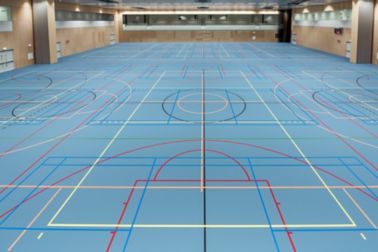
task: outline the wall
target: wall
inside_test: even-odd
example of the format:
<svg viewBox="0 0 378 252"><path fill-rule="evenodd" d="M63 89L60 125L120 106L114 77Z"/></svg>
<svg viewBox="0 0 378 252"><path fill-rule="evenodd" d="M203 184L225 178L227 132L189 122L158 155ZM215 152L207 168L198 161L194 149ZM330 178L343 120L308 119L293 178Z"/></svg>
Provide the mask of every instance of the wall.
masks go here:
<svg viewBox="0 0 378 252"><path fill-rule="evenodd" d="M33 64L35 62L32 60L28 60L27 55L29 52L33 52L33 38L32 17L32 13L31 0L0 0L0 5L6 6L10 6L12 8L13 32L0 32L0 49L5 47L9 49L14 49L14 58L16 67L22 67ZM31 45L29 48L29 44Z"/></svg>
<svg viewBox="0 0 378 252"><path fill-rule="evenodd" d="M372 57L373 61L374 64L378 64L377 53L378 55L378 0L376 0L375 5L375 12L374 17L375 15L374 28L374 37Z"/></svg>
<svg viewBox="0 0 378 252"><path fill-rule="evenodd" d="M190 41L197 42L205 41L206 42L213 41L236 42L249 41L253 41L251 37L256 36L256 42L260 42L264 41L269 42L277 42L276 35L277 31L256 31L254 35L251 31L120 31L120 41L123 42L186 42Z"/></svg>
<svg viewBox="0 0 378 252"><path fill-rule="evenodd" d="M95 27L63 28L57 28L56 33L56 40L61 43L61 56L66 56L86 51L97 48L106 46L110 44L110 34L115 32L116 36L116 42L118 42L118 32L117 25L118 27L117 15L115 15L115 19L114 26ZM56 10L76 11L77 6L73 4L64 4L56 3ZM80 11L83 12L95 13L99 13L100 9L99 8L91 7L80 6ZM116 14L116 11L112 10L105 9L101 9L103 13Z"/></svg>
<svg viewBox="0 0 378 252"><path fill-rule="evenodd" d="M292 33L295 33L297 38L297 44L306 47L323 51L341 56L345 56L346 52L346 42L351 40L351 28L344 28L343 35L338 35L334 34L334 27L303 26L296 26L293 21ZM297 8L293 10L293 16L297 13L301 13L305 10L311 12L321 12L325 10L333 10L352 9L352 2L346 2L344 3L339 3L327 5L319 6L313 6L305 8Z"/></svg>

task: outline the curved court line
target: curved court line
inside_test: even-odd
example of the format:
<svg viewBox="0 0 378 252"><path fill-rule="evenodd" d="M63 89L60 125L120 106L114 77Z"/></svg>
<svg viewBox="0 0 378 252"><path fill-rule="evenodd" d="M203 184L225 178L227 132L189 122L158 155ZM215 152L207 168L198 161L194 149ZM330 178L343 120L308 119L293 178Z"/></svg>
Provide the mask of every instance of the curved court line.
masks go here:
<svg viewBox="0 0 378 252"><path fill-rule="evenodd" d="M191 93L193 94L188 94L180 98L176 103L179 109L187 113L198 115L200 115L203 113L201 112L192 111L190 110L183 107L182 103L188 103L188 101L184 102L186 101L184 99L188 97L198 95L203 95L200 93ZM213 94L208 94L206 95L214 96L223 100L223 107L219 108L219 109L207 112L204 113L207 115L209 115L221 112L227 109L227 107L229 104L229 102L223 97L219 95ZM221 102L217 102L215 103L219 103Z"/></svg>
<svg viewBox="0 0 378 252"><path fill-rule="evenodd" d="M56 114L52 116L38 117L34 117L26 116L26 120L45 120L54 118L55 119L60 119L64 118L63 116L69 113L75 112L84 108L88 106L97 99L97 94L94 92L90 90L71 90L73 91L77 91L78 94L82 91L86 92L88 94L92 95L92 99L87 104L81 105L81 106L77 108L73 108L63 112ZM24 105L29 103L30 102L26 102L20 104L13 108L12 112L11 113L13 117L19 118L21 117L17 115L16 110L20 107ZM62 99L56 96L56 100L51 102L47 102L47 104L42 108L40 109L45 109L45 108L58 102ZM76 103L76 105L79 105L89 98L88 97L86 94L86 96L82 98L80 102ZM32 109L32 113L35 113L39 111L33 111Z"/></svg>
<svg viewBox="0 0 378 252"><path fill-rule="evenodd" d="M80 131L90 126L91 125L84 125L84 126L74 129L63 134L49 139L47 140L38 142L34 144L19 148L13 148L7 150L9 151L1 152L0 154L0 158L7 155L19 152L38 147L40 146L68 136ZM113 112L109 112L101 117L99 120L103 120ZM123 104L126 104L132 97L131 92L130 94ZM38 131L38 132L47 126L35 130ZM132 93L132 91L131 86L129 84L129 87ZM97 110L92 110L91 113L93 113ZM47 124L50 124L54 121L51 121ZM57 120L57 118L52 119L51 117L52 120ZM35 132L32 134L34 135L37 133ZM87 113L83 113L81 114L85 114ZM109 103L112 104L114 103Z"/></svg>
<svg viewBox="0 0 378 252"><path fill-rule="evenodd" d="M3 102L5 103L0 106L0 110L1 110L9 106L13 105L13 103L20 100L23 96L22 94L17 93L15 99L13 100L1 100L0 101L2 101L3 104ZM6 97L5 99L10 99ZM2 99L4 99L3 97Z"/></svg>
<svg viewBox="0 0 378 252"><path fill-rule="evenodd" d="M129 93L126 99L116 109L110 112L105 116L98 120L102 120L104 119L108 116L124 107L129 101L132 97L134 91L133 90L130 84L133 83L135 80L131 81L129 85L129 83L120 79L116 78L118 79L112 79L116 81L116 82L120 82L124 87L127 87ZM115 97L114 98L114 102L113 100L111 104L109 104L109 108L111 106L113 106L120 100L119 98L120 96L111 92L107 91L109 90L98 89L102 91L107 95ZM78 114L85 114L90 113L90 111L85 111Z"/></svg>
<svg viewBox="0 0 378 252"><path fill-rule="evenodd" d="M91 168L93 165L88 165L66 176L43 188L37 192L26 198L17 204L0 214L0 220L6 216L13 211L14 211L22 205L28 202L49 189L72 177L85 171ZM202 139L188 139L186 140L182 140L163 142L143 146L122 152L117 154L110 157L104 158L98 161L97 165L106 162L115 158L127 155L136 152L157 147L174 144L183 143L199 142ZM221 143L226 143L249 147L256 149L264 150L268 152L276 154L280 156L286 157L295 161L303 164L308 165L306 161L292 156L288 154L263 146L246 143L239 142L228 140L207 140L208 142ZM369 193L356 186L344 179L327 170L315 165L313 165L314 168L329 175L338 180L350 186L361 193L378 203L378 199ZM55 216L50 220L49 224L51 224L57 216Z"/></svg>
<svg viewBox="0 0 378 252"><path fill-rule="evenodd" d="M351 118L356 119L362 119L369 120L378 118L376 117L371 117L363 116L344 111L342 111L333 105L329 102L320 97L320 92L324 92L324 90L319 90L312 93L312 97L314 101L323 107L324 107L330 110L335 111L341 114L345 114L343 115L347 116L340 119L347 119ZM362 106L366 105L365 104L357 99L352 95L348 95L350 96L346 97L351 103L356 104L356 103ZM331 89L329 90L333 91L337 90ZM367 109L366 106L365 109Z"/></svg>
<svg viewBox="0 0 378 252"><path fill-rule="evenodd" d="M333 106L333 109L338 112L338 113L343 114L354 124L361 129L365 130L368 133L375 138L378 139L378 135L362 125L356 122L356 118L349 116L349 114L342 111L338 109L338 108L331 104L326 101L325 101L320 98L318 98L329 105L327 106Z"/></svg>
<svg viewBox="0 0 378 252"><path fill-rule="evenodd" d="M53 97L51 98L56 97L56 98L70 91L78 88L79 87L83 86L91 79L93 79L100 75L101 74L97 74L95 75L89 79L87 78L87 74L85 80L79 82L79 83L72 87L68 89L66 89L56 95L52 96ZM13 120L18 118L12 117L6 121L0 123L0 125L5 125L11 121L15 121ZM38 91L37 94L45 91L49 89L47 88L42 88L44 89L39 89L39 93ZM60 83L61 81L65 81L69 79L70 79L70 77L65 80L62 80L55 83L56 84ZM25 113L22 113L22 115L28 112L29 111L25 111Z"/></svg>
<svg viewBox="0 0 378 252"><path fill-rule="evenodd" d="M293 104L295 103L291 100L294 99L296 98L294 97L303 97L305 99L309 99L306 96L306 92L304 90L300 90L300 91L290 94L292 95L287 96L287 99L288 103ZM307 112L312 112L318 114L324 115L328 115L332 116L332 114L328 111L322 110L306 109L302 109ZM308 93L310 93L309 91Z"/></svg>
<svg viewBox="0 0 378 252"><path fill-rule="evenodd" d="M363 91L369 92L370 93L374 95L372 96L377 96L378 94L378 93L374 93L374 91L372 91L364 87L360 83L360 79L367 76L373 76L371 75L367 75L365 74L361 76L356 78L354 81L355 82L349 82L345 80L335 77L332 76L333 78L344 82L348 84L348 85L355 86L354 84L357 84L358 88L359 88ZM331 74L326 72L327 73L323 73L320 80L328 86L343 93L347 96L349 95L349 93L342 91L342 90L327 83L327 79L324 76L327 74ZM366 103L365 102L365 106L369 107L374 110L376 110L376 108ZM312 77L313 78L317 79L317 77L313 76L314 75L307 73L309 72L304 71L304 73Z"/></svg>
<svg viewBox="0 0 378 252"><path fill-rule="evenodd" d="M354 137L343 134L337 131L332 129L332 130L325 127L321 125L313 125L325 131L341 138L347 139L354 142L370 147L376 149L378 149L378 145L372 144L365 141L354 138ZM276 89L280 88L284 88L280 86L283 86L287 81L294 80L292 79L286 79L282 81L277 83L274 88L274 92L277 101L282 104L285 109L290 112L293 113L287 106L287 105L283 103L281 99L278 98L276 93ZM294 103L290 100L288 100L289 103L301 110L305 110L299 106L298 104ZM294 112L294 114L303 120L307 120L306 118ZM308 110L307 110L307 112L312 112ZM294 96L293 99L295 99Z"/></svg>
<svg viewBox="0 0 378 252"><path fill-rule="evenodd" d="M40 162L43 159L52 151L55 149L67 139L72 134L69 134L65 136L65 137L61 139L46 151L33 162L26 167L28 168L25 169L11 181L8 185L15 183L17 180L23 176L29 171L34 168L34 166ZM76 126L70 131L72 132L82 127L93 117L96 112L94 112L94 113L90 115L83 120ZM110 101L110 100L105 101L102 105L98 107L97 111L99 111L106 107ZM7 187L4 188L0 190L0 194L1 194L9 188ZM109 85L109 81L107 84L102 85L105 86Z"/></svg>
<svg viewBox="0 0 378 252"><path fill-rule="evenodd" d="M177 158L185 155L188 154L196 152L201 152L204 150L200 149L194 149L186 151L177 154L173 156L164 162L158 169L154 177L153 176L153 180L157 180L160 174L165 167L172 161ZM242 170L248 181L251 181L251 178L245 167L235 158L224 152L212 149L205 149L204 151L218 154L223 156L229 159L239 166Z"/></svg>
<svg viewBox="0 0 378 252"><path fill-rule="evenodd" d="M378 167L368 158L351 144L348 142L347 142L345 138L338 136L340 135L335 134L336 137L358 156L363 160L371 167L376 171L378 172ZM334 129L329 126L329 125L319 118L316 114L312 114L317 120L323 127L328 129L331 131L335 131ZM303 87L303 85L298 82L294 79L291 78L292 81L298 84L295 85ZM306 106L301 103L301 102L297 100L298 105L300 105L302 107L306 108ZM285 93L290 94L285 88L282 88ZM280 72L286 75L288 75L286 73L279 69L278 69ZM328 86L330 86L328 84L323 81L321 82L325 84ZM311 77L316 79L316 78L309 74Z"/></svg>
<svg viewBox="0 0 378 252"><path fill-rule="evenodd" d="M229 93L239 98L243 105L243 107L240 111L240 112L236 114L229 118L223 119L221 120L207 121L207 123L220 123L234 120L239 117L245 112L247 108L247 104L243 97L233 92L228 91L230 92ZM166 97L161 104L162 109L165 114L168 115L169 118L173 118L177 120L182 122L195 123L201 123L201 121L196 121L186 120L173 115L171 112L169 112L165 105L170 98L177 95L177 92L175 92ZM185 89L187 90L183 90L177 91L179 92L198 91L195 89ZM213 89L211 90L219 91L223 93L225 91L222 89Z"/></svg>
<svg viewBox="0 0 378 252"><path fill-rule="evenodd" d="M359 77L355 80L356 84L362 89L368 92L373 94L374 96L378 96L378 89L377 92L372 91L371 89L367 88L363 85L362 86L361 80L365 78L369 78L373 76L375 76L370 74L368 75L363 75Z"/></svg>
<svg viewBox="0 0 378 252"><path fill-rule="evenodd" d="M31 72L28 74L31 74L33 78L34 77L43 79L43 78L48 80L48 81L45 88L49 88L54 82L52 78L43 74L39 74L33 75L32 74L36 72ZM21 78L13 77L9 80L12 81L14 81L19 83L30 84L28 83L36 84L40 84L40 80L22 80ZM23 75L23 77L29 76L27 75Z"/></svg>

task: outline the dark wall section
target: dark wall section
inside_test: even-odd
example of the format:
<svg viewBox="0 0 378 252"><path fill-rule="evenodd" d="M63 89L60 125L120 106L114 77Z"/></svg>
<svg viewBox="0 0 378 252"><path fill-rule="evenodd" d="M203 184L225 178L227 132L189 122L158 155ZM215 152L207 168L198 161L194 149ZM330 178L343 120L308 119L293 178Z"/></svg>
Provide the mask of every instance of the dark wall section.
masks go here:
<svg viewBox="0 0 378 252"><path fill-rule="evenodd" d="M279 20L280 26L278 34L278 38L279 42L291 42L291 30L292 24L291 26L292 18L292 10L280 10L279 15Z"/></svg>

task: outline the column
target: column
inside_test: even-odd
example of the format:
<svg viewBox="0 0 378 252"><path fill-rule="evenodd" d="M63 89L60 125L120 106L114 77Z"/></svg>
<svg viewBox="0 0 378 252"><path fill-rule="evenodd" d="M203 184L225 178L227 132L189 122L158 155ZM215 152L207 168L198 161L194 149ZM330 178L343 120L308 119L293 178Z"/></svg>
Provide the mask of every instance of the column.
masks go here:
<svg viewBox="0 0 378 252"><path fill-rule="evenodd" d="M352 41L351 62L359 64L368 64L372 62L373 31L374 25L374 0L353 0L352 13Z"/></svg>
<svg viewBox="0 0 378 252"><path fill-rule="evenodd" d="M279 42L285 42L290 43L291 41L291 29L292 23L291 25L292 17L292 10L280 10L279 13L279 27L278 36Z"/></svg>
<svg viewBox="0 0 378 252"><path fill-rule="evenodd" d="M55 5L54 0L33 0L33 24L34 34L35 54L35 58L36 64L53 64L57 62L56 43L56 32L55 9Z"/></svg>

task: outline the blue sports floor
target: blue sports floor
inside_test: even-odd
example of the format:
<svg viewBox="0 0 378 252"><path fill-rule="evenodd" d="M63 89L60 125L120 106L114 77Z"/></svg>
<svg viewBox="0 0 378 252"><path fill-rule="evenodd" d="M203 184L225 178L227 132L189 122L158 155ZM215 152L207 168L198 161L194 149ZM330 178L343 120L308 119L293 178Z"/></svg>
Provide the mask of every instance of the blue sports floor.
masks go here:
<svg viewBox="0 0 378 252"><path fill-rule="evenodd" d="M345 59L287 44L253 43L132 43L116 45L61 59L59 64L28 67L0 75L0 251L29 252L236 252L304 251L309 252L377 252L378 241L378 67L370 65L352 65Z"/></svg>

